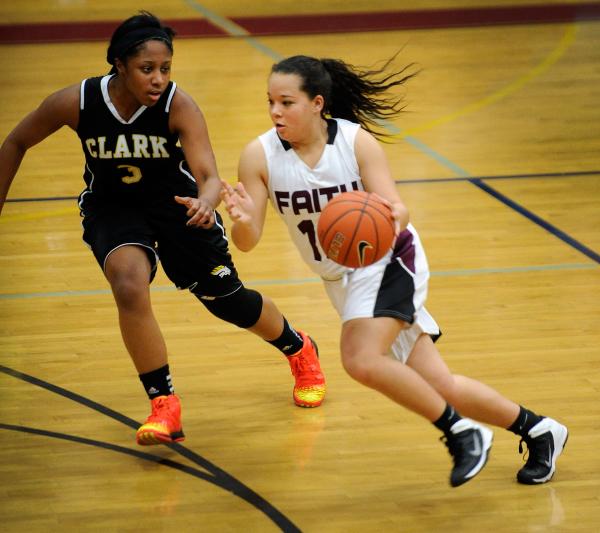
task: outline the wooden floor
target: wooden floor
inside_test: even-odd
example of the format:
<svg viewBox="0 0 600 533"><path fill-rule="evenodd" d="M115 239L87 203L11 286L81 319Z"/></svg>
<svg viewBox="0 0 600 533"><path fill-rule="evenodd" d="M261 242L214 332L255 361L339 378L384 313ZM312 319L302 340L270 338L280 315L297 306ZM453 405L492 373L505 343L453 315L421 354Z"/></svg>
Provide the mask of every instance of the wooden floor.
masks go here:
<svg viewBox="0 0 600 533"><path fill-rule="evenodd" d="M244 144L269 127L265 96L267 71L276 58L299 53L343 58L356 65L370 65L402 48L399 63L415 61L424 71L406 87L407 113L386 126L398 141L386 147L402 195L426 247L432 273L428 307L445 332L438 345L452 369L489 383L512 399L568 424L571 436L552 483L538 487L519 486L514 477L522 462L515 436L498 428L489 464L476 480L456 490L447 485L451 459L430 424L349 379L338 360L339 323L318 280L300 261L271 211L264 242L250 256L231 250L245 283L273 297L291 322L316 338L329 386L326 402L314 411L295 408L291 396L292 379L283 356L251 335L212 318L190 294L176 292L161 272L153 284L153 303L169 347L175 387L182 399L186 439L182 446L141 448L134 442L134 427L148 415L148 403L121 340L112 295L90 252L83 244L75 199L82 187L83 158L75 134L63 130L27 153L0 220L0 519L2 531L150 531L458 532L600 532L600 483L600 143L600 21L590 21L261 37L188 38L176 41L173 78L200 103L205 113L222 176L234 182L238 156ZM0 89L0 139L49 92L107 70L104 42L0 45L4 74ZM249 3L238 0L208 2L152 0L143 6L164 18L208 18L220 24L235 16L373 11L369 0ZM137 11L137 1L23 0L0 5L0 24L123 19ZM403 9L559 4L555 2L402 1ZM399 2L378 0L377 11L397 10Z"/></svg>

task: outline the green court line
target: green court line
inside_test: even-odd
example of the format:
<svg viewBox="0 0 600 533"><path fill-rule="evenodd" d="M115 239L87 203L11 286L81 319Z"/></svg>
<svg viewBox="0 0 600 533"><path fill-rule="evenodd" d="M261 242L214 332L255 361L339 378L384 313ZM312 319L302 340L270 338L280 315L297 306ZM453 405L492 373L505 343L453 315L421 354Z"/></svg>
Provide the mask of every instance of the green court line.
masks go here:
<svg viewBox="0 0 600 533"><path fill-rule="evenodd" d="M547 271L583 270L598 269L600 265L592 263L578 263L570 264L520 266L495 268L463 269L431 272L431 277L454 277L480 275L525 273ZM0 300L33 299L37 298L70 297L105 295L111 295L110 289L99 289L95 290L75 290L47 292L15 293L0 293ZM307 277L309 278L253 280L244 282L248 286L282 286L321 283L321 279L317 277ZM151 292L173 292L177 290L172 286L152 286Z"/></svg>

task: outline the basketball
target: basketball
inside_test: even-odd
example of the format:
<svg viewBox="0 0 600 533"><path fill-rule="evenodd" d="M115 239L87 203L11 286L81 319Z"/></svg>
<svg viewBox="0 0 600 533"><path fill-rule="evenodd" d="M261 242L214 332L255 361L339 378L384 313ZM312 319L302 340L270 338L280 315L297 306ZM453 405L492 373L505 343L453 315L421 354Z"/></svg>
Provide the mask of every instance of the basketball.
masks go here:
<svg viewBox="0 0 600 533"><path fill-rule="evenodd" d="M364 267L374 263L383 257L393 244L395 230L395 225L390 208L386 205L373 194L363 191L349 191L338 195L328 202L321 213L317 226L317 233L319 241L328 258L341 265L353 268Z"/></svg>

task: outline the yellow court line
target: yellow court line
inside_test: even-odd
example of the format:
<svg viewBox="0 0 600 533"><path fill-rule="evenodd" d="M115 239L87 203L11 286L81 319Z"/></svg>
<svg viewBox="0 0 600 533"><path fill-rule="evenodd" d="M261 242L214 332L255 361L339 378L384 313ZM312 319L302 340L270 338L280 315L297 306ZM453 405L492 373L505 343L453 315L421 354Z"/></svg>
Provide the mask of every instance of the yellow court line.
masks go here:
<svg viewBox="0 0 600 533"><path fill-rule="evenodd" d="M515 92L539 76L559 60L574 42L578 28L576 24L569 24L557 46L536 66L503 88L479 100L465 106L453 112L432 120L414 128L392 135L396 138L403 138L410 137L463 117L495 103ZM12 215L4 214L0 217L0 223L19 221L36 220L44 218L76 213L77 208L65 208L59 210L45 211L26 214L16 214ZM231 28L228 28L230 32L235 34Z"/></svg>
<svg viewBox="0 0 600 533"><path fill-rule="evenodd" d="M544 60L527 72L503 88L477 101L467 105L453 112L410 129L393 136L399 138L403 138L421 133L447 123L475 112L485 107L493 104L515 92L534 79L539 76L560 59L575 40L576 34L578 29L576 24L571 24L567 26L566 30L558 44Z"/></svg>
<svg viewBox="0 0 600 533"><path fill-rule="evenodd" d="M67 215L78 213L78 209L74 207L65 208L47 211L39 211L31 213L3 214L0 217L0 223L18 222L32 220L38 220L40 219L58 216Z"/></svg>

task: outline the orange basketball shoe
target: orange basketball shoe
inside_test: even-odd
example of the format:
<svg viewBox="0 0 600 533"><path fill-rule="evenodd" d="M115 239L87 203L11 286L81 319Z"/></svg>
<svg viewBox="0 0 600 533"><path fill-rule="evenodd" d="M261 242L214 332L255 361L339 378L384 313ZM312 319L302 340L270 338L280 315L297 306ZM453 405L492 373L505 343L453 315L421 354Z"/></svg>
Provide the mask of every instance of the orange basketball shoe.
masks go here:
<svg viewBox="0 0 600 533"><path fill-rule="evenodd" d="M318 349L316 344L308 335L298 330L297 331L302 337L304 342L303 347L299 352L292 356L287 357L293 374L295 378L295 385L293 391L293 396L295 404L301 407L318 407L323 401L326 390L326 385L324 376L321 369L318 357Z"/></svg>
<svg viewBox="0 0 600 533"><path fill-rule="evenodd" d="M137 431L136 436L136 440L139 445L152 445L183 441L185 437L182 430L181 419L181 408L178 396L174 394L167 396L159 396L151 400L152 412L145 422Z"/></svg>

